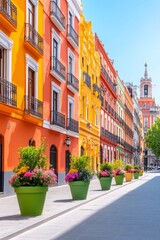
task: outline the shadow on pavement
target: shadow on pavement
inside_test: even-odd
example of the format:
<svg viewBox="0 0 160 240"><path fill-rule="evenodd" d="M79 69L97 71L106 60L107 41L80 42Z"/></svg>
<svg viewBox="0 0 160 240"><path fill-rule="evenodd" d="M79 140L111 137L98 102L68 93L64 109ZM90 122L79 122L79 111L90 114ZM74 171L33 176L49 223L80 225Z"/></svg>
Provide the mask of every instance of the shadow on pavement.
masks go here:
<svg viewBox="0 0 160 240"><path fill-rule="evenodd" d="M157 176L134 190L129 192L122 197L108 205L101 210L86 219L75 227L74 227L64 234L56 238L52 238L55 240L68 240L72 239L77 240L89 240L87 239L98 240L106 239L115 240L159 240L160 238L160 176ZM78 212L81 214L83 210L87 211L83 205L81 209L73 211L72 215ZM90 203L88 211L94 210L94 205L97 206L95 202ZM106 196L103 198L102 196L101 201L105 202ZM69 221L66 214L66 222ZM107 196L108 198L112 195L108 194ZM116 190L115 192L112 194L116 194Z"/></svg>

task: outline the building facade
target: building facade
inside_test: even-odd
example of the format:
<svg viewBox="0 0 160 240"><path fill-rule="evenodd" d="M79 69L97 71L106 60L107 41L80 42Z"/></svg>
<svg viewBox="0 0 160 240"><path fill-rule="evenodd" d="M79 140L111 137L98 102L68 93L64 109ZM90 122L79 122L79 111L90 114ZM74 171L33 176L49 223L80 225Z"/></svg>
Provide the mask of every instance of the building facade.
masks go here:
<svg viewBox="0 0 160 240"><path fill-rule="evenodd" d="M137 86L133 85L133 83L126 83L126 87L127 87L131 97L132 97L133 103L134 104L133 109L134 107L133 114L133 161L135 165L137 165L142 166L143 158L144 144L144 137L142 125L142 113L139 107L138 103Z"/></svg>
<svg viewBox="0 0 160 240"><path fill-rule="evenodd" d="M156 105L155 100L156 99L152 98L152 79L148 77L148 74L147 65L145 62L145 67L144 76L140 81L140 97L138 103L140 108L142 112L142 122L144 133L144 137L147 130L147 129L151 127L154 123L156 118L159 117L160 109L158 105ZM145 148L144 155L144 159L145 165L151 165L151 164L155 165L159 164L158 160L155 156L149 149Z"/></svg>
<svg viewBox="0 0 160 240"><path fill-rule="evenodd" d="M134 126L133 119L133 113L134 107L133 100L126 86L124 91L125 95L125 141L124 145L125 149L124 158L124 164L134 164L133 157L133 135L134 137L133 130L134 129L133 126Z"/></svg>
<svg viewBox="0 0 160 240"><path fill-rule="evenodd" d="M79 155L87 155L91 157L92 161L92 168L95 172L97 170L100 162L100 109L101 105L100 94L100 57L98 53L95 48L95 41L94 36L92 33L92 26L91 22L86 21L83 15L81 15L80 28L80 67L81 71L80 84L80 110L79 133Z"/></svg>
<svg viewBox="0 0 160 240"><path fill-rule="evenodd" d="M116 86L117 93L116 110L117 108L116 121L116 133L118 138L117 141L117 148L116 146L117 152L117 159L124 160L124 151L125 133L125 120L124 122L125 116L125 96L124 92L125 87L123 82L120 78L118 74L117 75L117 80L116 78L117 88Z"/></svg>
<svg viewBox="0 0 160 240"><path fill-rule="evenodd" d="M58 0L56 1L45 1L45 10L44 22L45 34L44 49L45 53L44 58L44 87L43 85L44 98L43 133L47 140L48 148L48 154L50 163L55 170L58 177L58 184L60 185L65 183L65 176L69 169L70 154L77 156L78 154L79 121L79 26L81 10L81 5L79 0Z"/></svg>
<svg viewBox="0 0 160 240"><path fill-rule="evenodd" d="M43 23L43 18L44 8L43 1L33 0L20 1L14 0L13 2L4 0L0 2L0 192L8 193L8 192L13 191L8 182L8 178L12 173L13 168L17 165L19 156L17 151L19 147L29 145L35 145L40 144L41 132L41 128L43 124L43 49L43 37L44 32Z"/></svg>
<svg viewBox="0 0 160 240"><path fill-rule="evenodd" d="M100 81L102 101L101 112L101 129L100 138L101 150L100 148L101 156L101 162L107 161L111 162L115 159L117 158L116 146L117 144L116 122L116 102L117 98L116 89L116 78L117 74L112 61L110 60L108 55L102 43L99 39L97 35L95 35L96 49L99 53L101 62L101 66Z"/></svg>

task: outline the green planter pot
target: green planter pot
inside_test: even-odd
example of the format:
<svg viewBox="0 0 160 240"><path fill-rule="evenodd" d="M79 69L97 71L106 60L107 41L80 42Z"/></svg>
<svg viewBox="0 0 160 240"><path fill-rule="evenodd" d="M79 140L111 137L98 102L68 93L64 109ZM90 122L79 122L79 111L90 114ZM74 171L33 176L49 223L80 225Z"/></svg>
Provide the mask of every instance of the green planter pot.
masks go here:
<svg viewBox="0 0 160 240"><path fill-rule="evenodd" d="M71 191L72 199L75 200L83 200L87 198L87 195L90 182L88 180L87 182L83 181L72 181L74 182L69 182L70 189Z"/></svg>
<svg viewBox="0 0 160 240"><path fill-rule="evenodd" d="M117 185L123 185L124 175L118 175L114 176L116 184Z"/></svg>
<svg viewBox="0 0 160 240"><path fill-rule="evenodd" d="M139 177L139 172L134 172L134 179L138 179Z"/></svg>
<svg viewBox="0 0 160 240"><path fill-rule="evenodd" d="M99 178L99 179L102 191L103 190L110 190L112 181L112 177L103 177Z"/></svg>
<svg viewBox="0 0 160 240"><path fill-rule="evenodd" d="M26 186L24 187L18 187L14 188L15 192L17 196L18 201L20 210L22 216L37 216L42 214L44 204L46 195L46 193L48 190L48 186Z"/></svg>

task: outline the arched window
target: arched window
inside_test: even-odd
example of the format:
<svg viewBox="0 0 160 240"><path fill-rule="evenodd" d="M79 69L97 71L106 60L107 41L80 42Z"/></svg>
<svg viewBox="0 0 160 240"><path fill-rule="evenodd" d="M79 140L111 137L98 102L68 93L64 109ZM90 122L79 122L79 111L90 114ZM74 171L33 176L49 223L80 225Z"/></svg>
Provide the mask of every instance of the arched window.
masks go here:
<svg viewBox="0 0 160 240"><path fill-rule="evenodd" d="M66 152L65 168L65 171L67 174L70 168L70 153L68 149Z"/></svg>
<svg viewBox="0 0 160 240"><path fill-rule="evenodd" d="M34 141L31 137L29 140L29 146L34 146L35 148L35 139Z"/></svg>
<svg viewBox="0 0 160 240"><path fill-rule="evenodd" d="M57 150L55 146L53 144L50 148L50 168L53 168L55 170L55 174L57 174Z"/></svg>
<svg viewBox="0 0 160 240"><path fill-rule="evenodd" d="M82 145L81 147L81 153L80 153L82 157L84 154L84 149Z"/></svg>
<svg viewBox="0 0 160 240"><path fill-rule="evenodd" d="M144 96L148 96L148 85L144 85Z"/></svg>

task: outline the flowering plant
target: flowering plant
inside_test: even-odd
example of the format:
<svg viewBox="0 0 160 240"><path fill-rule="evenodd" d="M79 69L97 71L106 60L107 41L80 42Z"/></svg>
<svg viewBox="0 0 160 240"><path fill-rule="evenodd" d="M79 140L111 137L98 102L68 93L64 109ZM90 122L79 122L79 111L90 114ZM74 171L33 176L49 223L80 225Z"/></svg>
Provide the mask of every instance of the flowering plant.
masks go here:
<svg viewBox="0 0 160 240"><path fill-rule="evenodd" d="M66 183L67 182L80 181L90 181L92 179L93 173L90 169L90 160L88 156L74 157L72 154L70 161L71 159L70 164L71 168L67 174L65 178Z"/></svg>
<svg viewBox="0 0 160 240"><path fill-rule="evenodd" d="M134 172L139 172L140 171L140 167L138 165L134 165Z"/></svg>
<svg viewBox="0 0 160 240"><path fill-rule="evenodd" d="M23 147L18 150L18 151L20 155L20 161L17 167L13 170L14 174L8 180L12 187L29 186L47 186L56 182L57 181L57 177L55 174L53 169L51 169L47 170L47 166L46 157L43 152L46 150L46 144L45 146L43 141L40 146L41 147L37 148L33 146Z"/></svg>
<svg viewBox="0 0 160 240"><path fill-rule="evenodd" d="M133 167L129 164L125 165L125 171L128 173L133 173L134 171Z"/></svg>
<svg viewBox="0 0 160 240"><path fill-rule="evenodd" d="M124 175L125 173L125 171L121 169L118 169L114 170L114 176L119 175Z"/></svg>
<svg viewBox="0 0 160 240"><path fill-rule="evenodd" d="M97 174L98 178L105 177L113 177L113 175L112 166L107 162L105 162L100 165L100 170Z"/></svg>

